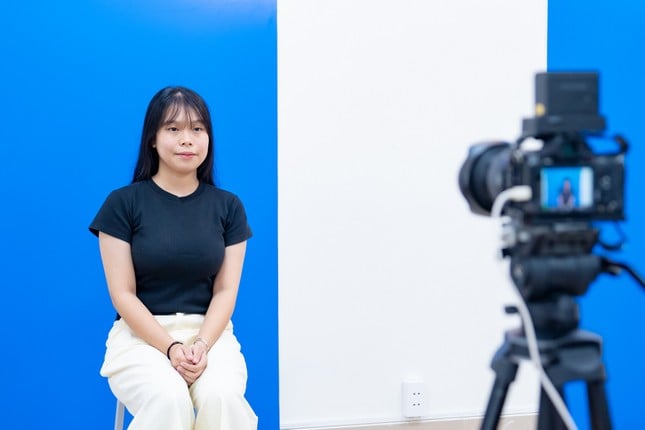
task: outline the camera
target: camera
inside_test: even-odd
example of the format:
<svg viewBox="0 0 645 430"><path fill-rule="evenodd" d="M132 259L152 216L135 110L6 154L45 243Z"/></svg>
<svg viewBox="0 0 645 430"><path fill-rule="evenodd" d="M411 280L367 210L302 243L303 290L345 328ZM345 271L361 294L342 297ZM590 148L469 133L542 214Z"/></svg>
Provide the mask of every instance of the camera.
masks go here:
<svg viewBox="0 0 645 430"><path fill-rule="evenodd" d="M624 201L625 157L628 147L626 140L619 135L613 139L618 149L612 153L596 154L589 143L590 138L604 139L605 119L598 112L598 73L544 72L535 75L535 117L522 120L522 135L513 143L489 142L472 145L459 172L459 186L472 212L483 215L509 216L503 225L503 240L502 255L510 258L511 278L531 310L539 329L552 334L567 332L577 327L579 321L573 297L583 295L591 282L606 269L602 258L592 253L597 243L609 250L611 246L599 241L599 230L592 225L593 220L624 220ZM520 189L520 194L509 194Z"/></svg>
<svg viewBox="0 0 645 430"><path fill-rule="evenodd" d="M494 201L502 191L518 185L529 186L532 196L526 201L508 203L503 212L528 224L540 224L573 220L624 220L624 160L628 144L620 135L614 138L619 150L609 154L595 154L588 142L589 137L601 137L605 129L605 119L598 112L598 74L593 72L578 73L546 72L535 75L535 117L522 120L522 133L515 143L489 142L472 145L459 173L459 186L472 212L490 216Z"/></svg>
<svg viewBox="0 0 645 430"><path fill-rule="evenodd" d="M507 313L521 313L521 327L505 332L504 342L494 355L491 366L496 375L481 428L485 430L496 430L508 388L515 377L520 359L530 358L541 372L541 390L537 429L570 429L572 421L560 396L565 383L576 380L586 381L593 429L612 429L604 386L606 375L601 357L602 341L599 335L579 329L580 315L576 296L584 295L597 276L603 273L614 275L626 271L644 288L645 282L630 266L593 253L596 244L608 250L618 250L623 243L610 245L601 241L594 221L619 221L625 218L624 197L626 140L619 135L612 138L619 149L611 153L596 153L592 148L592 138L604 139L605 119L598 112L598 73L545 72L535 76L535 117L523 120L521 136L513 143L489 142L471 146L459 173L459 187L473 213L498 217L503 214L502 257L510 257L510 276L521 298L515 306L506 306Z"/></svg>

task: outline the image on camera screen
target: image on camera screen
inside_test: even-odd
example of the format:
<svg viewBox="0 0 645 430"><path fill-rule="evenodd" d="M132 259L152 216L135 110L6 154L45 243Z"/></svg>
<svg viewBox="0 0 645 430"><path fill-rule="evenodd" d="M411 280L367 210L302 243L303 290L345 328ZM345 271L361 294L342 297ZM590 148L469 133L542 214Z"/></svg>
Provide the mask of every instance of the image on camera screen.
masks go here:
<svg viewBox="0 0 645 430"><path fill-rule="evenodd" d="M590 166L559 166L557 167L544 167L540 169L540 175L541 189L540 202L542 210L551 211L571 211L588 209L592 207L593 201L593 172Z"/></svg>

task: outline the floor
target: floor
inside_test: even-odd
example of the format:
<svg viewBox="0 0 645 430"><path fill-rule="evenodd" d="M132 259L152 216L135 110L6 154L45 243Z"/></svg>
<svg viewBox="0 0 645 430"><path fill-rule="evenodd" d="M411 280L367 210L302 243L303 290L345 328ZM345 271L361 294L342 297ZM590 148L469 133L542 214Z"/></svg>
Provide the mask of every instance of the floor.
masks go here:
<svg viewBox="0 0 645 430"><path fill-rule="evenodd" d="M432 420L413 422L394 424L359 426L327 427L307 430L479 430L481 423L481 418L465 418L463 419L437 420ZM527 415L507 416L502 418L498 426L498 430L528 430L536 428L536 415Z"/></svg>

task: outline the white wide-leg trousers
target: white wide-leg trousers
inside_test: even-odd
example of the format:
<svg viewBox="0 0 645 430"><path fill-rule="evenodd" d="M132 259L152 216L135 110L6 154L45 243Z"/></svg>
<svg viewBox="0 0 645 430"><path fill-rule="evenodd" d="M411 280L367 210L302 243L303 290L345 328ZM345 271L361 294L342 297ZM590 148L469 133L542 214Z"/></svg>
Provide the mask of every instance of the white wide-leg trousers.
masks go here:
<svg viewBox="0 0 645 430"><path fill-rule="evenodd" d="M186 382L172 366L165 355L136 336L121 318L115 322L107 338L105 359L100 372L108 381L114 395L123 403L134 417L127 430L256 430L257 418L244 396L247 377L246 364L230 323L208 353L208 365L195 383L188 387ZM194 341L203 320L203 315L176 314L155 317L174 339L190 344Z"/></svg>

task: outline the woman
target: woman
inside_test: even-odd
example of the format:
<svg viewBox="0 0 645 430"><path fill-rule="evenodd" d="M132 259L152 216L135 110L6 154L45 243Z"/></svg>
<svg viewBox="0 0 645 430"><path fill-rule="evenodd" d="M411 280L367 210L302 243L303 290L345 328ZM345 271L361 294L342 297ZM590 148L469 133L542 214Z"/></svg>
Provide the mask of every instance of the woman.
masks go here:
<svg viewBox="0 0 645 430"><path fill-rule="evenodd" d="M573 191L571 181L568 177L563 180L562 186L558 195L557 200L557 204L558 208L565 209L571 209L576 206L575 195Z"/></svg>
<svg viewBox="0 0 645 430"><path fill-rule="evenodd" d="M129 430L215 430L244 430L257 428L257 418L245 398L246 366L230 322L235 304L245 255L246 241L251 235L242 203L235 195L214 186L212 126L207 106L198 94L184 87L167 87L158 92L149 103L144 122L138 159L132 184L111 192L90 226L90 230L98 236L101 255L110 297L118 315L108 337L101 375L107 378L112 391L134 416Z"/></svg>

